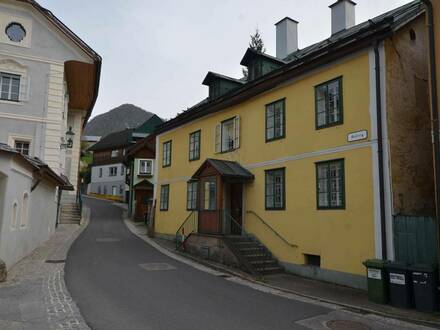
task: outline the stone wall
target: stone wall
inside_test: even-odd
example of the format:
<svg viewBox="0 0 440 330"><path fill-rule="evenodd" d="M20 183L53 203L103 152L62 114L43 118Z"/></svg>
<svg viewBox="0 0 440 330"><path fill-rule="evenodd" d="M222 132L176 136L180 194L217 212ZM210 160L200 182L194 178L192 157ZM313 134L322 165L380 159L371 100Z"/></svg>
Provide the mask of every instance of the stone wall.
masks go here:
<svg viewBox="0 0 440 330"><path fill-rule="evenodd" d="M239 268L240 264L235 256L227 246L224 242L222 237L198 234L192 234L185 243L185 251L191 254L210 260L224 264L232 267Z"/></svg>
<svg viewBox="0 0 440 330"><path fill-rule="evenodd" d="M393 214L416 215L434 215L434 198L433 153L431 137L431 119L429 102L428 49L424 17L422 16L401 30L386 42L386 100L386 108L392 182Z"/></svg>

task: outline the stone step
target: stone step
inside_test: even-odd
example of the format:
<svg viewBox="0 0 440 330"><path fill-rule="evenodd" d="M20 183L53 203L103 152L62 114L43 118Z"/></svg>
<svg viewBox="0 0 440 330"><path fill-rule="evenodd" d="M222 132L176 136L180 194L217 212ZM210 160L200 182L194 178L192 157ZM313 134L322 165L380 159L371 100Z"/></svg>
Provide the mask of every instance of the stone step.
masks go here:
<svg viewBox="0 0 440 330"><path fill-rule="evenodd" d="M260 274L265 275L276 274L283 273L285 269L280 266L272 266L270 267L264 267L256 268L256 269Z"/></svg>
<svg viewBox="0 0 440 330"><path fill-rule="evenodd" d="M251 262L253 261L264 260L273 260L272 256L270 254L266 253L256 253L252 254L249 254L243 255L245 259Z"/></svg>
<svg viewBox="0 0 440 330"><path fill-rule="evenodd" d="M266 253L266 249L264 247L260 246L258 247L245 247L239 248L240 253L241 253L245 256L249 255L262 253Z"/></svg>
<svg viewBox="0 0 440 330"><path fill-rule="evenodd" d="M278 266L278 262L275 260L271 258L272 259L263 259L250 261L250 263L256 267L257 268L259 268L263 266L266 267Z"/></svg>

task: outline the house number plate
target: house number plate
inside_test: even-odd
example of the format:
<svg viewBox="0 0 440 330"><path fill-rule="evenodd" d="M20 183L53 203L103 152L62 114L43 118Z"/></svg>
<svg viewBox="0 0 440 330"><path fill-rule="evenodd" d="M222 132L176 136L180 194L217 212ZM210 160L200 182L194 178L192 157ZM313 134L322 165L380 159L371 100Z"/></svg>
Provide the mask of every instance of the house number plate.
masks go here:
<svg viewBox="0 0 440 330"><path fill-rule="evenodd" d="M368 132L367 130L363 130L361 131L355 132L348 134L347 138L348 142L352 142L362 140L364 140L368 138Z"/></svg>

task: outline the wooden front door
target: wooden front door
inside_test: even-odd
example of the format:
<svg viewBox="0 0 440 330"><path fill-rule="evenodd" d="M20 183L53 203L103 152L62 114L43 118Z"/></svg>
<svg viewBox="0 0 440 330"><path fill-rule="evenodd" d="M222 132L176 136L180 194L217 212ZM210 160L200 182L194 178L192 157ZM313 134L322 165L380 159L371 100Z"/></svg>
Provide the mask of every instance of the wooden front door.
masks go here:
<svg viewBox="0 0 440 330"><path fill-rule="evenodd" d="M221 214L220 196L221 188L218 184L222 181L217 177L208 177L204 178L201 178L199 184L199 217L198 232L206 234L222 234L222 225L220 216Z"/></svg>
<svg viewBox="0 0 440 330"><path fill-rule="evenodd" d="M241 226L242 228L242 222L243 200L243 183L231 183L230 190L230 212L232 217L236 222L232 221L231 226L231 234L236 235L241 235L242 233Z"/></svg>
<svg viewBox="0 0 440 330"><path fill-rule="evenodd" d="M136 190L135 193L136 205L135 214L135 218L138 219L145 219L145 216L148 211L148 204L149 200L153 197L153 191L151 190Z"/></svg>

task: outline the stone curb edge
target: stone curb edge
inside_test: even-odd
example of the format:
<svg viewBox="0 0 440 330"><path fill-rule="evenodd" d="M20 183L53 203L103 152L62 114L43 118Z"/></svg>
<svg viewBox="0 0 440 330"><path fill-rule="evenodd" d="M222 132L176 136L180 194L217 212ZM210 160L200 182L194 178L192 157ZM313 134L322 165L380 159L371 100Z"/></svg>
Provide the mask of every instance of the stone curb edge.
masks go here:
<svg viewBox="0 0 440 330"><path fill-rule="evenodd" d="M180 258L185 258L209 268L210 268L218 272L224 272L258 285L264 286L270 289L279 291L284 293L291 294L328 305L338 306L342 308L347 309L350 311L372 314L382 317L390 318L419 325L428 326L433 326L440 327L440 322L431 321L411 318L406 318L396 314L380 312L363 307L354 305L346 304L339 302L314 296L296 292L295 291L275 286L262 282L258 281L251 277L244 275L229 268L217 265L202 259L165 247L142 235L136 232L132 226L134 226L129 219L123 219L123 221L131 232L154 248L161 252L165 249L167 251L166 255L173 254L180 260Z"/></svg>

